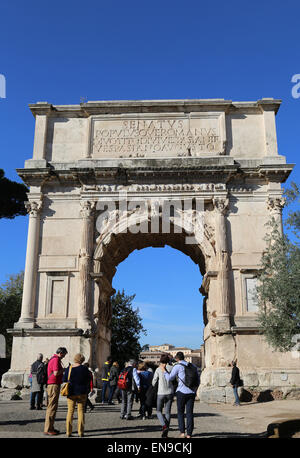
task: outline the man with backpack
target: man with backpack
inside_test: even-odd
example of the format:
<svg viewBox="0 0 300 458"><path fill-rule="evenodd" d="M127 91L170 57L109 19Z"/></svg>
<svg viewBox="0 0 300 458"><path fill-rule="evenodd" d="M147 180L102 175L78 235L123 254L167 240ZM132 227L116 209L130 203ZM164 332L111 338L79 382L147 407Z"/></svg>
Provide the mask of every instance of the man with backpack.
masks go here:
<svg viewBox="0 0 300 458"><path fill-rule="evenodd" d="M38 409L36 410L42 410L43 392L43 384L40 375L43 371L44 367L43 360L43 354L39 353L37 356L37 360L31 365L32 382L31 387L30 410Z"/></svg>
<svg viewBox="0 0 300 458"><path fill-rule="evenodd" d="M134 394L136 391L140 392L140 379L136 368L137 366L137 360L131 359L125 369L120 373L118 381L118 387L120 388L122 396L121 414L120 417L121 419L132 420L133 418L131 414L132 407L134 398Z"/></svg>
<svg viewBox="0 0 300 458"><path fill-rule="evenodd" d="M197 368L196 366L184 360L184 355L182 352L178 352L175 356L177 363L172 369L170 374L163 367L164 375L167 381L174 381L177 377L178 385L176 390L177 404L177 414L180 433L180 437L184 437L191 438L194 427L194 418L193 411L196 392L200 383L200 379ZM187 434L185 437L185 428L184 413L186 409L187 426L186 428Z"/></svg>

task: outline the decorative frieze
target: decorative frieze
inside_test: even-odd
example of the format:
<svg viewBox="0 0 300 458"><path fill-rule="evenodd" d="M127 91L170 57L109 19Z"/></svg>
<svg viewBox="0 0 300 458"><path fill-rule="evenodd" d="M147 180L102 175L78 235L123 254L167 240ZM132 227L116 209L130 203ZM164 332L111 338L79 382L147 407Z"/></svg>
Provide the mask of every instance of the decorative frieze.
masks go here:
<svg viewBox="0 0 300 458"><path fill-rule="evenodd" d="M189 184L184 184L180 183L176 184L157 184L153 183L151 184L135 184L126 186L122 185L115 184L107 185L82 185L82 192L86 193L99 192L103 193L118 192L126 190L126 192L181 192L186 191L203 192L226 191L226 183L211 183Z"/></svg>

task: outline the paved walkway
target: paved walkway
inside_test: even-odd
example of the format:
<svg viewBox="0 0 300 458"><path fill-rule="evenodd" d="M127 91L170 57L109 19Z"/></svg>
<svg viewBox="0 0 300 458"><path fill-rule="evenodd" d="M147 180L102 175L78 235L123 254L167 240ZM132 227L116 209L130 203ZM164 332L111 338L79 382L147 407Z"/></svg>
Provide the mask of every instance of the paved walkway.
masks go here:
<svg viewBox="0 0 300 458"><path fill-rule="evenodd" d="M226 404L222 404L214 405L217 412L223 415L228 419L233 419L239 422L239 424L243 430L255 435L267 430L269 424L279 421L285 421L295 419L300 419L300 400L279 400L277 401L273 401L261 403L257 402L249 403L242 403L241 407L236 407ZM299 433L298 435L293 437L299 437Z"/></svg>
<svg viewBox="0 0 300 458"><path fill-rule="evenodd" d="M244 404L240 407L226 405L210 405L203 403L195 402L195 427L193 437L198 438L254 438L265 437L268 424L281 418L300 418L300 401L274 401L266 403ZM153 419L147 420L134 419L130 421L120 420L120 406L117 404L113 406L95 404L95 409L90 413L86 413L85 438L129 438L133 439L144 438L160 438L161 430L154 410ZM45 415L45 409L41 411L29 410L29 400L10 401L0 401L0 438L36 438L55 439L43 435L43 430ZM60 398L55 426L62 433L54 438L65 438L65 423L67 411L66 398ZM172 407L172 417L169 438L178 438L178 430L176 412L176 401ZM73 426L75 435L77 437L77 414L75 413ZM134 403L132 415L138 415L138 404Z"/></svg>

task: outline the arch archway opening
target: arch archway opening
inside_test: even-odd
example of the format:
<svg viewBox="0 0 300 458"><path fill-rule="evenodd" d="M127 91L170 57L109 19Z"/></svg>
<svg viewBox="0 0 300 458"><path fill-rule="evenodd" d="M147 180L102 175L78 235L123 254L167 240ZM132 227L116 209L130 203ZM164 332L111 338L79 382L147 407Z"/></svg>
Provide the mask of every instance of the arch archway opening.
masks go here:
<svg viewBox="0 0 300 458"><path fill-rule="evenodd" d="M113 282L118 266L134 252L149 248L163 248L167 246L169 250L173 249L177 252L180 252L189 258L194 264L198 273L198 279L195 288L198 295L198 309L203 316L202 321L202 327L199 322L199 343L198 348L200 347L202 340L200 336L203 332L203 327L207 324L206 315L206 302L205 297L202 304L200 292L205 296L206 294L201 287L202 279L206 272L206 258L203 253L202 248L199 244L192 244L186 243L187 234L183 231L180 234L173 231L167 234L161 233L156 234L150 233L145 234L143 233L132 234L129 232L117 234L111 234L107 243L100 242L95 250L94 263L94 269L97 283L99 288L98 292L99 296L98 301L96 342L95 343L95 355L98 367L101 367L105 359L110 352L110 345L111 333L110 329L111 317L111 303L110 298L116 292ZM126 283L122 286L127 294ZM185 345L183 340L181 346ZM181 338L184 340L184 334Z"/></svg>
<svg viewBox="0 0 300 458"><path fill-rule="evenodd" d="M167 245L163 248L154 248L150 247L134 251L122 262L117 267L117 271L113 279L113 288L117 291L124 291L128 296L136 295L131 304L134 310L139 309L138 313L142 320L142 325L147 331L147 336L141 333L139 341L140 345L160 346L166 342L172 346L186 349L184 353L188 354L190 361L192 356L195 363L200 366L196 353L192 355L187 349L199 350L203 342L203 299L199 292L199 284L202 280L198 265L192 262L190 258L178 250ZM159 357L151 353L148 355L151 360ZM147 354L143 354L143 358L147 359Z"/></svg>

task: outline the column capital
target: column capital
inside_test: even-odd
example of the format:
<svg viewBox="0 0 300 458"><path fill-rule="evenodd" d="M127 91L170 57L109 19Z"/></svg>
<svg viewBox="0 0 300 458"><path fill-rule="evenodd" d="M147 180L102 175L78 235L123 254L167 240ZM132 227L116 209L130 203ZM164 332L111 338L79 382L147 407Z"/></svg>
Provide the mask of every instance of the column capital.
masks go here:
<svg viewBox="0 0 300 458"><path fill-rule="evenodd" d="M41 200L27 201L24 204L27 211L29 215L33 217L37 217L40 212L42 208L42 198Z"/></svg>
<svg viewBox="0 0 300 458"><path fill-rule="evenodd" d="M267 202L267 207L271 214L277 215L281 215L283 209L286 202L286 199L282 197L268 197Z"/></svg>
<svg viewBox="0 0 300 458"><path fill-rule="evenodd" d="M214 207L217 212L218 213L224 216L225 216L229 208L229 198L224 196L221 197L214 197L213 199L213 203Z"/></svg>
<svg viewBox="0 0 300 458"><path fill-rule="evenodd" d="M96 202L84 200L81 200L80 203L81 208L80 213L83 219L84 218L89 218L92 216L93 216L96 205Z"/></svg>

